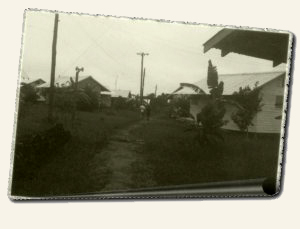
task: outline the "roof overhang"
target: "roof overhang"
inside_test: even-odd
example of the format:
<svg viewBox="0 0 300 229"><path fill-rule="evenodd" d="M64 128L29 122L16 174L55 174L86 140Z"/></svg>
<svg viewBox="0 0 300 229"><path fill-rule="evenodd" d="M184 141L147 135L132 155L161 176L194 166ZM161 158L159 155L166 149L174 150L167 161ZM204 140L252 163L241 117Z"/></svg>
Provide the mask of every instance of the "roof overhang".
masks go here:
<svg viewBox="0 0 300 229"><path fill-rule="evenodd" d="M223 29L210 39L203 44L205 53L212 48L220 49L222 58L228 54L228 53L232 52L240 54L268 60L273 61L273 65L274 67L282 63L287 63L288 51L289 35L288 33L257 31L250 30L228 29Z"/></svg>

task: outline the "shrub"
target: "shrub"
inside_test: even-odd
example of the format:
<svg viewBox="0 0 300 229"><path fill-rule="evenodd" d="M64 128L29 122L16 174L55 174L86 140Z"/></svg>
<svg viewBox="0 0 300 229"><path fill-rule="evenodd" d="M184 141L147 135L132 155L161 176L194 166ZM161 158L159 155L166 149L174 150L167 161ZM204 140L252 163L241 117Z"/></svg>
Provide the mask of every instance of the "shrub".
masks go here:
<svg viewBox="0 0 300 229"><path fill-rule="evenodd" d="M234 93L233 95L233 99L239 106L238 105L238 110L231 115L232 120L234 121L242 132L247 132L248 134L248 128L253 125L252 121L256 114L260 111L261 111L261 107L263 106L261 103L262 99L259 92L258 87L257 89L258 81L253 89L252 89L248 86L244 88L240 88L239 91Z"/></svg>
<svg viewBox="0 0 300 229"><path fill-rule="evenodd" d="M98 92L93 90L92 88L87 86L83 91L77 92L76 97L77 110L88 111L94 111L99 109L99 96Z"/></svg>
<svg viewBox="0 0 300 229"><path fill-rule="evenodd" d="M199 124L200 121L202 125L201 127L199 139L202 143L211 145L217 142L218 141L223 139L221 132L221 128L225 123L226 125L226 121L223 120L226 110L223 103L219 101L212 101L205 106L197 116L197 120Z"/></svg>
<svg viewBox="0 0 300 229"><path fill-rule="evenodd" d="M35 103L38 97L38 96L34 88L30 85L27 84L22 86L20 91L21 93L21 100L22 100L26 103L30 102Z"/></svg>
<svg viewBox="0 0 300 229"><path fill-rule="evenodd" d="M180 98L176 98L171 101L171 108L172 116L177 117L190 117L190 105L189 98L187 97L178 97Z"/></svg>

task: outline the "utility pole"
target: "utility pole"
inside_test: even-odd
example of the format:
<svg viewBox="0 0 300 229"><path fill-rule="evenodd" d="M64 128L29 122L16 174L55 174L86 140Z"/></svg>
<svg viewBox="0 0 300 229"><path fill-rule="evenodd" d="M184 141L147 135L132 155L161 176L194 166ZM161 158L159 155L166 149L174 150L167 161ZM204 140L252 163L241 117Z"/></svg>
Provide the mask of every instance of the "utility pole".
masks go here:
<svg viewBox="0 0 300 229"><path fill-rule="evenodd" d="M78 88L78 84L79 72L84 71L84 70L83 66L82 68L76 67L75 70L76 70L75 85L75 90L76 92Z"/></svg>
<svg viewBox="0 0 300 229"><path fill-rule="evenodd" d="M157 85L156 83L155 90L155 97L156 99L157 91Z"/></svg>
<svg viewBox="0 0 300 229"><path fill-rule="evenodd" d="M54 89L55 75L56 57L57 36L58 28L59 14L58 16L57 12L55 15L54 24L53 40L52 47L52 51L51 70L50 83L49 100L48 119L49 122L53 122L53 115L54 97Z"/></svg>
<svg viewBox="0 0 300 229"><path fill-rule="evenodd" d="M143 66L144 56L146 56L150 54L148 53L140 52L142 53L137 53L137 55L141 55L141 75L140 90L140 102L142 105L143 101L143 81L144 75L143 77L144 73L143 75L144 71L144 67Z"/></svg>
<svg viewBox="0 0 300 229"><path fill-rule="evenodd" d="M117 84L119 75L117 75L115 81L115 90L117 90Z"/></svg>
<svg viewBox="0 0 300 229"><path fill-rule="evenodd" d="M146 68L144 68L143 74L142 87L142 95L144 95L144 91L145 79L146 72Z"/></svg>

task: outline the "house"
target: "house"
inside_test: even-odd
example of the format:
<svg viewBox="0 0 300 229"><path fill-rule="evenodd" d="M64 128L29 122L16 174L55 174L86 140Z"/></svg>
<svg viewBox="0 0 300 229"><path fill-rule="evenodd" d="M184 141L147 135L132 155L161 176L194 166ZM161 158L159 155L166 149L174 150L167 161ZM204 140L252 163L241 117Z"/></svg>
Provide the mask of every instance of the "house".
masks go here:
<svg viewBox="0 0 300 229"><path fill-rule="evenodd" d="M32 78L34 79L26 78L22 78L20 88L20 98L24 97L24 90L27 90L23 87L26 86L24 85L32 87L37 95L38 95L38 98L35 100L39 102L43 102L45 101L45 97L41 95L40 90L38 87L38 86L43 84L46 82L43 79L39 78Z"/></svg>
<svg viewBox="0 0 300 229"><path fill-rule="evenodd" d="M112 90L111 95L111 103L113 107L126 107L127 102L132 99L130 90L121 90L117 89L119 90Z"/></svg>
<svg viewBox="0 0 300 229"><path fill-rule="evenodd" d="M79 76L78 81L78 88L79 88L83 89L87 87L91 87L93 91L101 92L104 91L111 91L106 87L104 86L96 80L91 76ZM55 81L54 86L58 88L70 87L72 85L72 81L75 82L75 77L63 76L58 76ZM50 83L47 82L38 86L38 88L48 88L50 87Z"/></svg>
<svg viewBox="0 0 300 229"><path fill-rule="evenodd" d="M21 86L25 85L29 85L33 87L34 88L35 88L40 85L45 83L47 82L40 78L31 79L27 78L26 79L22 79L21 82Z"/></svg>
<svg viewBox="0 0 300 229"><path fill-rule="evenodd" d="M112 90L111 95L112 98L116 98L120 97L123 98L127 98L127 99L131 97L131 93L130 90Z"/></svg>
<svg viewBox="0 0 300 229"><path fill-rule="evenodd" d="M234 92L238 92L240 87L244 88L244 87L248 86L253 89L257 83L258 85L263 106L261 111L257 113L253 120L254 125L249 127L249 132L264 133L280 133L281 129L281 118L283 111L284 85L286 73L284 72L266 72L262 73L256 73L234 74L219 75L219 82L224 81L224 86L223 97L230 99ZM194 119L197 120L197 115L210 100L208 87L206 78L193 84L202 90L196 92L187 84L182 84L178 89L173 92L173 95L182 96L189 96L190 100L190 112ZM223 120L229 121L223 127L224 129L231 130L239 130L238 126L232 121L231 116L233 112L237 110L237 106L227 103L225 104L226 112Z"/></svg>
<svg viewBox="0 0 300 229"><path fill-rule="evenodd" d="M108 93L109 95L110 91L107 87L106 87L100 83L91 76L79 76L78 81L78 89L86 89L84 88L90 87L93 91L98 93L99 97L99 103L103 103L106 107L106 103L110 104L110 100L109 97L111 96L106 94ZM57 77L53 85L57 88L67 88L71 86L75 81L74 77L61 76ZM50 83L45 83L38 86L37 87L44 91L44 94L46 92L49 87L50 89Z"/></svg>

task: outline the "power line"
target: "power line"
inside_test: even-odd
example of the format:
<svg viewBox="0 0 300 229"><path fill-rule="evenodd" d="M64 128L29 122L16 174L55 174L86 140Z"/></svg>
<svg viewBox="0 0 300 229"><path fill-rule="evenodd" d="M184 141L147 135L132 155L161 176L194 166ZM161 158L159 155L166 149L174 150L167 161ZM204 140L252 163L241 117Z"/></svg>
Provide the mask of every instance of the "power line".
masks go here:
<svg viewBox="0 0 300 229"><path fill-rule="evenodd" d="M78 26L78 24L85 33L85 35L89 37L93 42L82 52L81 53L75 60L76 61L74 61L63 71L62 75L68 70L72 67L73 67L74 64L86 54L93 46L97 45L99 45L95 43L94 39L91 39L91 38L83 27L80 23L77 23L76 26ZM96 40L97 40L102 37L104 37L104 35L108 33L111 29L109 26L106 31L97 37Z"/></svg>

